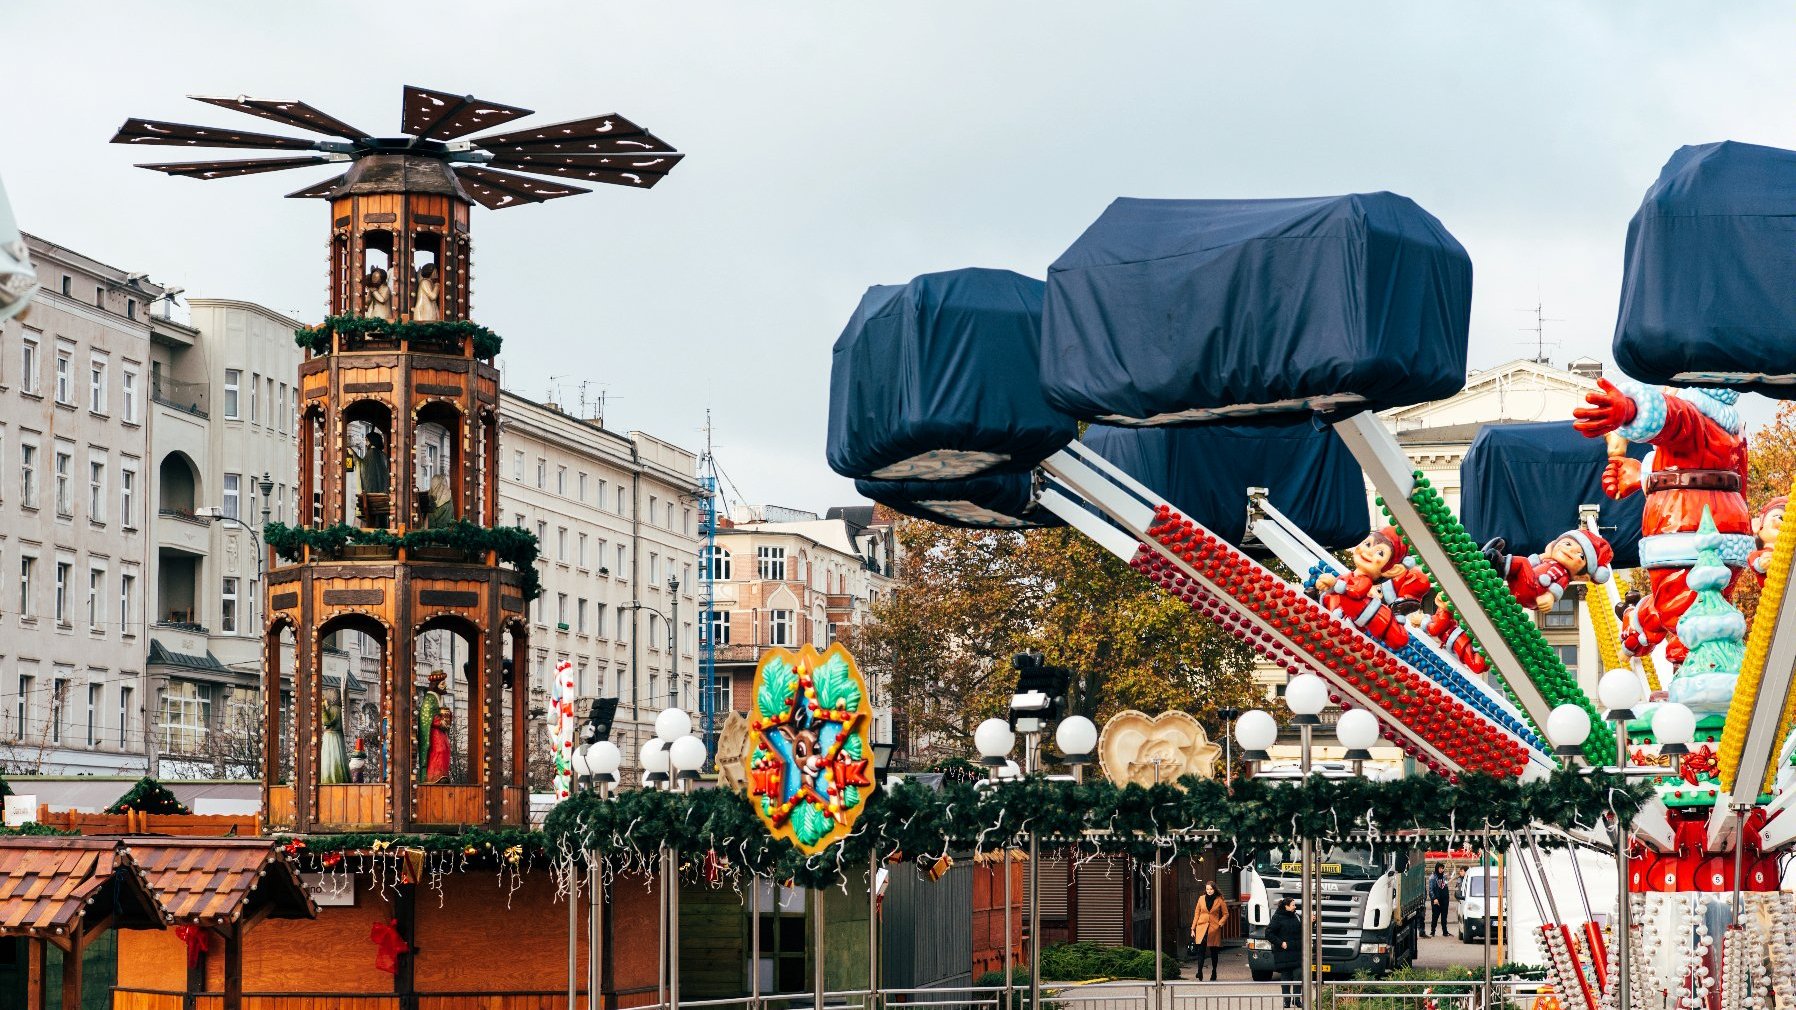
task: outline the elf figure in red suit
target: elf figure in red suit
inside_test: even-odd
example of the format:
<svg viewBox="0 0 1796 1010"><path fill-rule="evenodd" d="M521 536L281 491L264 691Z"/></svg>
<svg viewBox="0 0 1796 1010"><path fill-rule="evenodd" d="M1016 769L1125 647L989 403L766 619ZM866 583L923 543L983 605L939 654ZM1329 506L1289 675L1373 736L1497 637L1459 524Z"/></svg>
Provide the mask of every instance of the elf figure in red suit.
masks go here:
<svg viewBox="0 0 1796 1010"><path fill-rule="evenodd" d="M1616 384L1601 378L1598 389L1586 395L1588 406L1574 411L1575 428L1588 437L1619 436L1621 440L1651 443L1656 449L1642 462L1625 457L1625 446L1612 442L1602 481L1605 493L1616 500L1642 490L1646 495L1639 555L1651 581L1652 595L1624 611L1623 646L1631 653L1644 656L1663 640L1669 662L1680 664L1689 652L1676 636L1676 622L1696 598L1685 578L1697 559L1696 536L1706 506L1722 536L1721 558L1734 577L1723 592L1728 598L1754 546L1751 518L1743 494L1747 469L1747 449L1740 420L1733 407L1738 391L1698 389L1659 390L1625 379Z"/></svg>
<svg viewBox="0 0 1796 1010"><path fill-rule="evenodd" d="M1318 577L1315 587L1319 593L1322 606L1336 616L1347 619L1373 638L1380 640L1393 649L1401 649L1409 643L1408 631L1400 615L1420 611L1420 600L1428 590L1427 577L1407 564L1407 549L1393 526L1374 531L1350 553L1354 571L1344 577L1326 573Z"/></svg>
<svg viewBox="0 0 1796 1010"><path fill-rule="evenodd" d="M1752 528L1758 547L1748 555L1748 565L1761 588L1765 581L1772 552L1779 533L1789 498L1780 495L1768 500L1758 511L1752 522Z"/></svg>
<svg viewBox="0 0 1796 1010"><path fill-rule="evenodd" d="M1504 542L1500 537L1485 546L1486 556L1503 576L1516 602L1525 608L1546 612L1558 603L1574 578L1586 575L1594 583L1607 583L1614 551L1606 538L1584 529L1574 529L1559 536L1538 554L1527 556L1501 554Z"/></svg>

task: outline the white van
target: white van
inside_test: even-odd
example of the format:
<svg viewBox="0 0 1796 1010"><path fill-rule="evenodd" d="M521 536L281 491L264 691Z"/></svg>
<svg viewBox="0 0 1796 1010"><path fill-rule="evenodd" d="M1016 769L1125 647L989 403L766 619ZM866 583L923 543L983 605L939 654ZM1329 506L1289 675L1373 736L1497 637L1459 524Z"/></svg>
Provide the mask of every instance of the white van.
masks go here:
<svg viewBox="0 0 1796 1010"><path fill-rule="evenodd" d="M1481 942L1488 928L1499 912L1494 899L1500 877L1495 866L1472 865L1464 870L1459 882L1457 895L1460 901L1461 919L1460 938L1463 943ZM1503 920L1509 917L1509 894L1502 895L1500 912Z"/></svg>

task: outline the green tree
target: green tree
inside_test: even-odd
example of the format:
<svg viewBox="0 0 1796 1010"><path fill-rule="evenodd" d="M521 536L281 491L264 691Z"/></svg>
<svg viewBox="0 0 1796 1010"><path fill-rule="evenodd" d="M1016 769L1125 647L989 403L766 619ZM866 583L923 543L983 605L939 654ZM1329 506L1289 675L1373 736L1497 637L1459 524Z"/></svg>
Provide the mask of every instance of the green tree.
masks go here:
<svg viewBox="0 0 1796 1010"><path fill-rule="evenodd" d="M1010 660L1017 651L1038 650L1050 663L1075 670L1069 706L1100 721L1123 709L1190 711L1216 736L1221 732L1219 709L1247 707L1265 702L1251 675L1252 651L1070 528L1021 532L953 529L918 520L899 519L896 530L900 560L896 590L873 606L871 622L853 631L852 644L865 666L880 671L911 766L971 752L971 732L980 720L1002 713L1015 682Z"/></svg>

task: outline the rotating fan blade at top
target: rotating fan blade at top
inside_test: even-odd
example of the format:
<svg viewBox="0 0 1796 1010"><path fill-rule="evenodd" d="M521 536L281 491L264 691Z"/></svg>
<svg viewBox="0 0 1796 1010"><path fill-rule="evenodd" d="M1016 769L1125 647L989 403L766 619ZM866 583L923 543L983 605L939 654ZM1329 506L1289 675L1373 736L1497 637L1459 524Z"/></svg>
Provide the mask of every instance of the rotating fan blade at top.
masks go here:
<svg viewBox="0 0 1796 1010"><path fill-rule="evenodd" d="M423 139L449 141L533 114L533 110L485 101L471 96L463 96L406 85L404 92L401 131Z"/></svg>
<svg viewBox="0 0 1796 1010"><path fill-rule="evenodd" d="M193 95L188 97L198 101L268 119L294 127L328 135L343 137L352 141L364 139L370 135L303 102L297 101L251 99L243 96L231 97L214 97Z"/></svg>
<svg viewBox="0 0 1796 1010"><path fill-rule="evenodd" d="M140 164L135 167L159 171L169 175L196 178L205 180L307 167L330 163L333 159L323 156L227 160L203 162Z"/></svg>
<svg viewBox="0 0 1796 1010"><path fill-rule="evenodd" d="M133 118L123 124L112 139L111 143L224 148L314 150L319 142L307 139L162 121Z"/></svg>
<svg viewBox="0 0 1796 1010"><path fill-rule="evenodd" d="M489 209L499 209L589 192L586 188L554 183L465 164L457 168L456 173L469 196Z"/></svg>
<svg viewBox="0 0 1796 1010"><path fill-rule="evenodd" d="M685 155L665 154L618 156L510 153L495 155L490 163L491 167L649 189L669 172Z"/></svg>
<svg viewBox="0 0 1796 1010"><path fill-rule="evenodd" d="M640 140L650 136L634 123L618 115L610 114L471 139L474 146L496 152L502 150L578 153L613 153L602 146L606 142L625 138Z"/></svg>

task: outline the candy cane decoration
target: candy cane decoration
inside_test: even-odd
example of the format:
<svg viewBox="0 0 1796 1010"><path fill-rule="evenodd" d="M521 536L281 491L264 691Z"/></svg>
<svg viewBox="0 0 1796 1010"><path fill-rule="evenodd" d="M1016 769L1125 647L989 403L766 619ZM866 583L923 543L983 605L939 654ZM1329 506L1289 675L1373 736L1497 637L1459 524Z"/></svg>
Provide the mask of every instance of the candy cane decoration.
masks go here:
<svg viewBox="0 0 1796 1010"><path fill-rule="evenodd" d="M555 772L554 785L557 801L570 797L573 781L573 769L572 762L576 724L575 709L576 688L571 661L563 659L557 663L550 687L549 737L552 749L552 760Z"/></svg>

